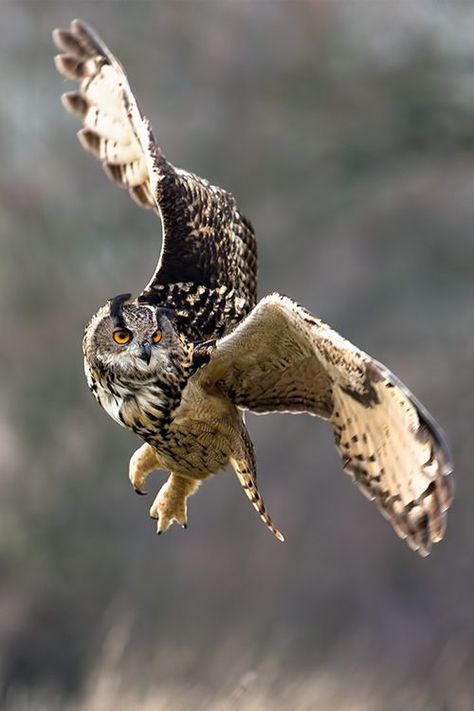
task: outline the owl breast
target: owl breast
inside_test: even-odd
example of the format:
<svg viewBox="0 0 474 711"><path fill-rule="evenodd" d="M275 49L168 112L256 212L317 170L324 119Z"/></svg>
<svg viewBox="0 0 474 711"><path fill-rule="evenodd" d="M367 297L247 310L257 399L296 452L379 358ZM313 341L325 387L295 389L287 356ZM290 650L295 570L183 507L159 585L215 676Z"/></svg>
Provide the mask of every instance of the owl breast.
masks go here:
<svg viewBox="0 0 474 711"><path fill-rule="evenodd" d="M157 450L163 467L177 473L199 478L215 473L226 466L239 438L242 417L233 403L218 394L205 392L195 378L190 379L181 393L173 392L158 381L136 384L118 382L108 374L99 375L91 371L86 363L86 374L90 389L99 403L118 424L131 430Z"/></svg>
<svg viewBox="0 0 474 711"><path fill-rule="evenodd" d="M112 372L106 370L99 372L89 366L88 361L84 360L84 368L89 388L101 407L121 426L131 429L141 436L165 427L170 421L171 417L170 413L174 409L181 399L181 393L161 383L158 379L136 382L116 378Z"/></svg>

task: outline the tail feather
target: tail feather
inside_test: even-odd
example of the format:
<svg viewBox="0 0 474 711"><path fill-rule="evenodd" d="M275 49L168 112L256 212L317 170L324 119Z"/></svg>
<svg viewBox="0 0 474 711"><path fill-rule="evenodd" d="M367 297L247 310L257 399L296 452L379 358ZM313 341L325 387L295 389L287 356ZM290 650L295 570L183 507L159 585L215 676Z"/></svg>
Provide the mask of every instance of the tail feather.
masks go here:
<svg viewBox="0 0 474 711"><path fill-rule="evenodd" d="M249 469L247 460L243 459L231 459L231 463L238 478L247 496L265 524L270 531L279 541L284 542L284 536L275 526L270 516L267 512L263 499L258 489L254 473Z"/></svg>

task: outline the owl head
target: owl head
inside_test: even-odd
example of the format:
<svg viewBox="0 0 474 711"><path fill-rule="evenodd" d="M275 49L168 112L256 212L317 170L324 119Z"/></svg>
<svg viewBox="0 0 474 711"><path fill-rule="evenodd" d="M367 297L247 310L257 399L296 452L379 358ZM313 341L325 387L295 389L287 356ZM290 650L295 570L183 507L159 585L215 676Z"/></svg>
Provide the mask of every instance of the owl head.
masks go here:
<svg viewBox="0 0 474 711"><path fill-rule="evenodd" d="M131 294L122 294L112 299L94 315L86 328L83 343L84 354L89 366L101 371L112 372L117 378L129 381L146 381L158 374L162 376L169 372L176 372L177 366L185 360L187 350L185 341L177 332L174 325L172 310L145 304L127 303Z"/></svg>

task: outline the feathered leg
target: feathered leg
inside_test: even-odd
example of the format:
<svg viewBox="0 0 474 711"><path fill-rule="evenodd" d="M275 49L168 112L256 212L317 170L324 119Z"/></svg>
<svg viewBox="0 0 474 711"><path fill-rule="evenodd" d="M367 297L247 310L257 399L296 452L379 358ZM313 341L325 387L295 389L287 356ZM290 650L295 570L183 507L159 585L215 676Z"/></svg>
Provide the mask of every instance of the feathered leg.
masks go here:
<svg viewBox="0 0 474 711"><path fill-rule="evenodd" d="M162 467L159 460L158 454L154 448L145 442L142 446L137 449L130 459L129 468L129 479L136 493L142 495L146 493L143 489L146 479L151 472Z"/></svg>

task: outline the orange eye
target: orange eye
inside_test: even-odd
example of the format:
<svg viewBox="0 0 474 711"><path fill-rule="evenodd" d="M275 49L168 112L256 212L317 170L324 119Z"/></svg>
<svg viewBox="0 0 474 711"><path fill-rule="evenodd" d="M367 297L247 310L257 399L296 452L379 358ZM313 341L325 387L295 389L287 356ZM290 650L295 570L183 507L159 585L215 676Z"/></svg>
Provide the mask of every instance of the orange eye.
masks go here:
<svg viewBox="0 0 474 711"><path fill-rule="evenodd" d="M152 337L152 339L153 343L157 344L158 343L161 341L162 335L162 331L160 330L156 330Z"/></svg>
<svg viewBox="0 0 474 711"><path fill-rule="evenodd" d="M116 343L122 345L127 344L131 340L132 336L131 332L126 329L118 329L113 332L113 338Z"/></svg>

